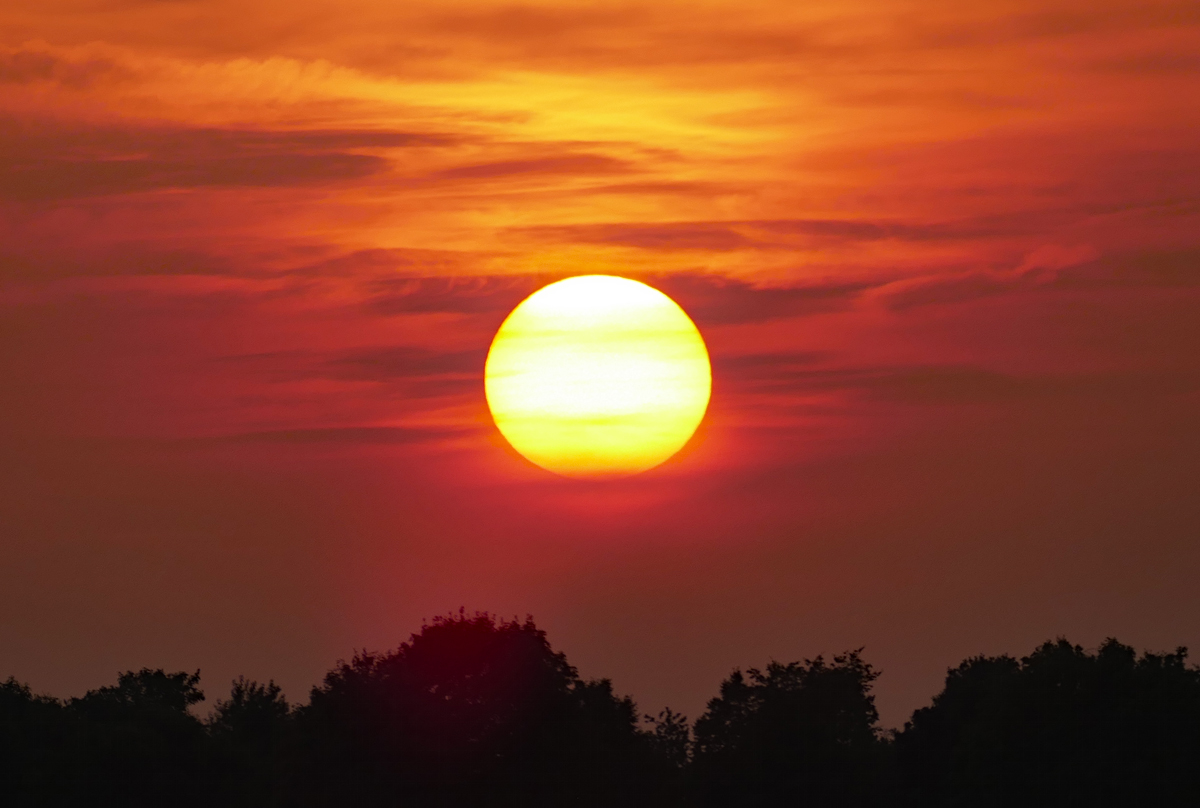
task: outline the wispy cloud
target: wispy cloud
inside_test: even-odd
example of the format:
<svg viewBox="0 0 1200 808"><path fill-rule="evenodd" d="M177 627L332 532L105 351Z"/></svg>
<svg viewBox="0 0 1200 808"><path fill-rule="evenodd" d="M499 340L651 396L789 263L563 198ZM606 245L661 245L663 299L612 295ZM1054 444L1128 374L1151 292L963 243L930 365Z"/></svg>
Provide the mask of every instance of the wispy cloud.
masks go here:
<svg viewBox="0 0 1200 808"><path fill-rule="evenodd" d="M445 145L449 138L437 134L365 130L268 130L197 128L158 125L82 126L9 119L0 122L0 198L27 201L120 194L167 189L219 187L267 187L335 183L364 178L386 170L386 158L357 151Z"/></svg>
<svg viewBox="0 0 1200 808"><path fill-rule="evenodd" d="M697 322L706 325L753 323L838 310L847 307L865 290L874 285L864 281L844 281L830 280L787 286L755 285L742 280L701 273L677 273L648 279L680 302Z"/></svg>
<svg viewBox="0 0 1200 808"><path fill-rule="evenodd" d="M545 281L534 276L512 276L450 277L402 277L374 282L370 287L372 293L365 303L370 311L386 315L437 313L465 314L507 312Z"/></svg>
<svg viewBox="0 0 1200 808"><path fill-rule="evenodd" d="M123 76L126 72L120 64L112 59L97 55L69 55L43 48L25 47L12 49L0 49L0 84L27 84L39 82L55 82L71 88L83 89L98 79Z"/></svg>
<svg viewBox="0 0 1200 808"><path fill-rule="evenodd" d="M633 168L630 163L603 155L587 154L567 154L556 156L518 160L509 160L457 166L441 170L430 176L429 180L487 180L540 175L601 175L630 172Z"/></svg>

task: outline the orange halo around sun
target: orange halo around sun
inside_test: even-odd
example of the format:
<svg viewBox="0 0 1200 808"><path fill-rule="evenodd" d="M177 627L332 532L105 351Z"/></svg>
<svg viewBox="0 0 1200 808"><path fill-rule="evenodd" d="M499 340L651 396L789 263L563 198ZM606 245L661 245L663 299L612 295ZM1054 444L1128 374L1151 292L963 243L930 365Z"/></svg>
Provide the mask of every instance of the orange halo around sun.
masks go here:
<svg viewBox="0 0 1200 808"><path fill-rule="evenodd" d="M484 373L487 402L499 431L520 454L544 469L570 477L604 477L636 474L661 464L684 446L700 424L711 396L711 368L705 344L695 324L670 297L643 283L614 276L592 275L569 278L546 286L520 303L502 324L491 345Z"/></svg>

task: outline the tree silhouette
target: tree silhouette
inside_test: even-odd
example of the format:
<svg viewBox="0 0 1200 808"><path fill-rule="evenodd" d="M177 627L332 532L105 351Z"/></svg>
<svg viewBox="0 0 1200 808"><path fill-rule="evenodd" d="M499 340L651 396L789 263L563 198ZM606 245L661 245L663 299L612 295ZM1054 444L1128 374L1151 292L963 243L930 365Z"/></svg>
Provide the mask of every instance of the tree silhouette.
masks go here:
<svg viewBox="0 0 1200 808"><path fill-rule="evenodd" d="M781 800L794 804L850 805L868 798L871 783L869 775L881 752L877 713L870 690L878 674L861 657L858 650L835 657L830 665L821 658L786 664L773 662L764 670L735 671L725 682L695 726L695 768L708 803L719 805L776 803Z"/></svg>
<svg viewBox="0 0 1200 808"><path fill-rule="evenodd" d="M297 715L306 773L304 793L316 796L323 784L369 792L363 796L402 793L411 803L476 804L503 802L523 805L616 804L635 801L639 764L648 748L637 727L633 701L615 696L608 680L584 681L561 653L555 653L535 623L498 620L487 613L460 614L435 620L392 653L362 653L331 671Z"/></svg>
<svg viewBox="0 0 1200 808"><path fill-rule="evenodd" d="M99 688L67 702L66 710L75 732L73 759L77 764L71 780L86 799L136 804L154 804L166 801L182 805L203 804L205 734L203 725L188 709L205 698L198 687L200 671L167 673L162 668L120 673L117 685Z"/></svg>
<svg viewBox="0 0 1200 808"><path fill-rule="evenodd" d="M669 767L680 770L686 767L690 760L692 743L691 728L686 716L665 707L657 716L645 715L645 719L652 727L649 740L655 755Z"/></svg>
<svg viewBox="0 0 1200 808"><path fill-rule="evenodd" d="M3 790L0 795L16 804L30 804L51 794L53 781L62 774L61 767L63 754L73 736L67 724L64 708L60 700L34 694L30 688L11 677L0 685L0 782Z"/></svg>
<svg viewBox="0 0 1200 808"><path fill-rule="evenodd" d="M897 740L897 753L918 804L977 805L1144 804L1200 795L1200 671L1186 665L1186 648L1163 654L1146 653L1139 657L1133 649L1109 638L1094 654L1061 639L1045 643L1020 661L1008 656L971 658L948 673L944 689L928 708L918 709Z"/></svg>
<svg viewBox="0 0 1200 808"><path fill-rule="evenodd" d="M329 808L357 803L408 806L558 808L758 808L762 806L899 806L992 808L1058 806L1190 805L1200 803L1200 670L1187 664L1187 650L1140 654L1112 639L1093 652L1061 640L1045 643L1024 658L975 656L948 672L943 690L895 735L880 732L871 689L878 675L858 652L733 672L693 728L681 714L665 709L639 729L633 700L615 695L609 680L584 680L531 620L511 621L461 612L435 620L390 653L360 653L330 671L305 705L292 709L277 684L238 679L204 722L192 713L203 700L198 674L145 668L120 674L116 683L65 701L39 695L13 678L0 683L0 806L98 805L246 808Z"/></svg>
<svg viewBox="0 0 1200 808"><path fill-rule="evenodd" d="M266 685L240 677L233 682L229 699L219 701L207 723L215 768L214 781L222 783L223 804L272 805L278 795L292 723L292 711L279 686L270 680Z"/></svg>
<svg viewBox="0 0 1200 808"><path fill-rule="evenodd" d="M271 681L265 685L240 677L232 683L230 699L218 701L214 712L208 723L213 738L226 744L240 754L255 759L269 757L283 741L291 711L280 687Z"/></svg>

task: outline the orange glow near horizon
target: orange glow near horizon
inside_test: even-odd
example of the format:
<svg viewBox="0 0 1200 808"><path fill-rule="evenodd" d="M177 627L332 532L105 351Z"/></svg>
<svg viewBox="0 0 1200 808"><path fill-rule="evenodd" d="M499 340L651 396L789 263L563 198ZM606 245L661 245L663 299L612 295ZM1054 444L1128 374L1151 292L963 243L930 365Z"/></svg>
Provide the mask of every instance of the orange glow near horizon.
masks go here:
<svg viewBox="0 0 1200 808"><path fill-rule="evenodd" d="M711 393L711 370L707 350L698 329L681 307L664 294L638 281L603 275L573 277L544 287L517 306L499 329L489 352L485 373L486 395L497 427L514 448L536 465L567 477L607 477L639 473L661 464L685 445L704 417Z"/></svg>

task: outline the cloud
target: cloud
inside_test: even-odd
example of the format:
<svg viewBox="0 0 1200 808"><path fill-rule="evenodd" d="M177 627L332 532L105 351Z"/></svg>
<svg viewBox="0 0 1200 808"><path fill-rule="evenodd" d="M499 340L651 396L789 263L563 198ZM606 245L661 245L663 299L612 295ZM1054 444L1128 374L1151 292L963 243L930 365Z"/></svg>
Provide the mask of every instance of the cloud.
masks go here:
<svg viewBox="0 0 1200 808"><path fill-rule="evenodd" d="M828 351L781 351L768 353L732 355L714 352L711 357L714 374L735 378L741 383L748 383L756 386L764 382L771 384L796 372L807 373L836 358Z"/></svg>
<svg viewBox="0 0 1200 808"><path fill-rule="evenodd" d="M406 445L418 443L436 442L463 436L472 430L435 427L348 426L300 429L272 430L231 434L204 438L194 438L170 442L176 444L182 443L194 445L265 443L292 444L345 444Z"/></svg>
<svg viewBox="0 0 1200 808"><path fill-rule="evenodd" d="M491 256L486 253L463 250L449 250L406 248L372 248L352 251L301 266L293 270L299 273L320 276L383 277L371 286L372 293L387 292L398 286L404 291L413 283L426 279L434 281L453 275L460 275L470 269L473 263ZM405 272L405 278L396 278L397 272Z"/></svg>
<svg viewBox="0 0 1200 808"><path fill-rule="evenodd" d="M758 322L843 309L850 305L857 296L872 285L864 281L841 282L829 281L791 286L757 286L739 279L704 273L674 273L647 277L647 282L665 292L674 299L701 325L719 325Z"/></svg>
<svg viewBox="0 0 1200 808"><path fill-rule="evenodd" d="M650 250L674 250L685 249L719 251L733 250L753 246L753 240L734 230L735 223L709 222L674 222L657 224L627 223L537 226L514 228L513 232L551 241L626 246Z"/></svg>
<svg viewBox="0 0 1200 808"><path fill-rule="evenodd" d="M873 399L905 403L950 403L1001 402L1013 400L1044 400L1054 398L1072 398L1098 402L1114 399L1132 399L1189 394L1200 391L1200 372L1113 371L1109 372L1013 375L967 366L929 366L883 372L862 378L860 390Z"/></svg>
<svg viewBox="0 0 1200 808"><path fill-rule="evenodd" d="M126 71L113 60L99 56L72 57L47 50L27 47L9 50L0 49L0 84L28 84L36 82L54 82L77 89L85 88L101 77L123 75Z"/></svg>
<svg viewBox="0 0 1200 808"><path fill-rule="evenodd" d="M386 315L442 313L471 314L507 312L547 280L543 277L527 275L500 276L499 275L468 277L419 277L397 278L376 282L370 287L374 292L365 305L373 312Z"/></svg>
<svg viewBox="0 0 1200 808"><path fill-rule="evenodd" d="M634 170L630 163L602 155L588 154L569 154L560 156L518 160L510 160L459 166L443 170L430 175L430 179L443 180L471 179L476 180L498 179L519 176L558 175L589 175L622 173Z"/></svg>
<svg viewBox="0 0 1200 808"><path fill-rule="evenodd" d="M862 281L841 282L829 281L782 287L756 286L743 280L703 272L677 272L634 276L672 296L700 325L758 322L846 308L870 284ZM367 306L373 311L387 315L428 313L481 314L505 314L535 290L559 278L554 276L526 274L465 277L416 277L388 279L370 284L377 293L368 299Z"/></svg>
<svg viewBox="0 0 1200 808"><path fill-rule="evenodd" d="M1190 287L1200 285L1200 249L1190 248L1174 250L1127 250L1103 256L1087 244L1070 247L1046 245L1030 252L1017 267L1009 270L981 270L906 278L882 285L870 292L871 297L881 301L886 308L899 311L930 305L960 303L983 298L1041 289L1048 290L1153 287Z"/></svg>
<svg viewBox="0 0 1200 808"><path fill-rule="evenodd" d="M416 346L397 346L372 346L355 349L327 352L304 350L290 350L221 357L222 363L237 365L250 369L256 378L277 382L318 379L328 381L374 383L398 386L407 400L464 394L480 387L487 348L458 351L443 351Z"/></svg>
<svg viewBox="0 0 1200 808"><path fill-rule="evenodd" d="M731 381L733 389L785 397L841 393L853 399L890 404L933 405L1003 404L1024 401L1046 402L1053 399L1087 400L1096 402L1194 394L1200 391L1200 370L1147 371L1110 371L1010 374L975 365L838 366L838 356L825 352L779 352L714 358L714 369Z"/></svg>
<svg viewBox="0 0 1200 808"><path fill-rule="evenodd" d="M920 223L896 221L859 220L784 219L776 220L753 220L740 223L745 227L767 233L783 235L796 235L855 241L901 240L919 242L968 239L1009 234L1030 224L1025 218L990 216L940 222Z"/></svg>
<svg viewBox="0 0 1200 808"><path fill-rule="evenodd" d="M898 281L885 287L879 295L888 309L900 311L922 306L951 303L958 303L1005 293L1033 286L1026 276L1020 274L978 271L966 273L957 273L944 277L932 276Z"/></svg>
<svg viewBox="0 0 1200 808"><path fill-rule="evenodd" d="M887 308L898 311L933 304L956 303L1049 285L1057 279L1061 270L1094 261L1097 256L1096 250L1088 245L1065 247L1058 245L1045 245L1032 251L1012 270L984 270L917 277L900 280L882 286L875 293L875 297L883 302Z"/></svg>
<svg viewBox="0 0 1200 808"><path fill-rule="evenodd" d="M487 353L486 349L464 351L444 352L410 346L388 346L346 352L324 361L321 368L329 378L377 381L391 379L450 374L466 374L481 375Z"/></svg>
<svg viewBox="0 0 1200 808"><path fill-rule="evenodd" d="M386 164L381 158L366 155L338 154L303 155L295 154L278 154L253 157L248 156L185 161L151 160L75 161L41 160L0 167L0 196L12 200L24 201L132 193L172 188L225 187L254 186L262 187L318 184L366 177L382 171Z"/></svg>
<svg viewBox="0 0 1200 808"><path fill-rule="evenodd" d="M351 278L363 280L371 303L385 309L454 310L455 288L469 297L479 291L471 279L451 277L464 271L487 255L465 251L409 249L374 249L353 251L314 261L312 255L330 252L328 248L309 245L266 244L250 253L220 254L195 246L141 240L100 243L61 243L51 239L58 231L42 232L33 240L28 230L18 226L0 230L0 280L43 281L72 277L177 276L198 275L249 278L292 277L301 283L324 278ZM513 286L512 278L496 277L489 280L499 289ZM460 310L471 311L478 303L465 298L456 304ZM530 279L515 285L532 290ZM401 272L410 274L403 278L395 277Z"/></svg>
<svg viewBox="0 0 1200 808"><path fill-rule="evenodd" d="M69 277L166 276L198 275L213 276L244 276L253 274L249 268L226 257L191 249L165 247L134 242L107 246L103 248L54 250L43 248L36 251L16 245L0 249L0 281L46 281Z"/></svg>
<svg viewBox="0 0 1200 808"><path fill-rule="evenodd" d="M174 188L233 187L269 187L321 184L362 178L385 171L388 162L377 154L361 154L359 150L444 145L451 141L447 136L427 133L361 130L325 130L299 131L204 128L141 125L99 126L0 119L0 197L18 202L122 194Z"/></svg>
<svg viewBox="0 0 1200 808"><path fill-rule="evenodd" d="M1095 60L1091 65L1095 70L1120 74L1147 75L1158 75L1163 76L1171 74L1193 75L1200 70L1200 55L1193 50L1165 50L1161 48L1114 57L1110 55Z"/></svg>
<svg viewBox="0 0 1200 808"><path fill-rule="evenodd" d="M576 228L567 232L571 240L627 246L650 250L673 250L682 249L720 251L732 250L756 246L756 241L739 232L735 228L718 223L694 222L682 222L662 225L644 224L593 225L588 229Z"/></svg>
<svg viewBox="0 0 1200 808"><path fill-rule="evenodd" d="M688 221L653 223L628 222L596 224L534 226L514 228L512 232L552 241L632 247L648 250L685 250L728 251L742 249L793 249L800 245L796 238L812 243L829 242L865 242L887 240L915 242L951 241L1005 236L1028 231L1043 223L1027 215L1010 216L990 216L931 223L845 219L758 219L719 221Z"/></svg>
<svg viewBox="0 0 1200 808"><path fill-rule="evenodd" d="M719 197L750 193L754 189L745 183L685 180L645 180L647 181L617 182L600 185L590 185L584 188L574 189L574 193L582 195L635 195L644 197L649 196L673 196L711 201Z"/></svg>
<svg viewBox="0 0 1200 808"><path fill-rule="evenodd" d="M1103 256L1095 260L1065 270L1059 273L1056 285L1067 288L1125 287L1189 287L1200 286L1200 248L1127 251Z"/></svg>

